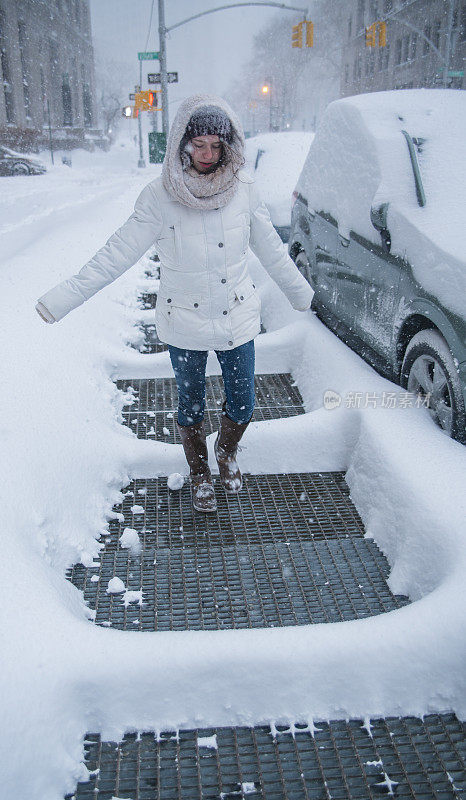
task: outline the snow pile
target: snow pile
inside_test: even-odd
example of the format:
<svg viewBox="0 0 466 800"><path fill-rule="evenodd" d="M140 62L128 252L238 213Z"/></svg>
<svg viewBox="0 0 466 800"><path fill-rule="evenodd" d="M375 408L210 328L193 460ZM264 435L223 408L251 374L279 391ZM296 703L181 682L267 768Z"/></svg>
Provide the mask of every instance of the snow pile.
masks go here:
<svg viewBox="0 0 466 800"><path fill-rule="evenodd" d="M340 233L348 239L351 229L378 245L381 237L370 221L371 207L389 202L388 225L392 240L392 253L407 257L419 282L454 311L464 314L466 310L466 264L463 232L466 226L466 140L464 134L466 123L466 91L416 89L373 93L338 100L329 105L318 128L296 188L308 199L310 209L327 211L336 219ZM416 139L424 139L418 159L426 197L425 208L417 204L413 171L403 129Z"/></svg>
<svg viewBox="0 0 466 800"><path fill-rule="evenodd" d="M142 546L139 537L138 533L135 529L129 528L125 528L119 540L122 548L126 549L130 549L133 557L139 556L142 550Z"/></svg>
<svg viewBox="0 0 466 800"><path fill-rule="evenodd" d="M179 473L173 473L167 477L167 482L168 488L172 491L178 491L183 487L184 483L184 477Z"/></svg>
<svg viewBox="0 0 466 800"><path fill-rule="evenodd" d="M121 579L115 576L115 577L111 579L108 583L107 592L109 594L118 594L126 591L125 585Z"/></svg>
<svg viewBox="0 0 466 800"><path fill-rule="evenodd" d="M280 132L274 133L262 134L246 140L245 154L246 160L246 168L254 178L261 196L267 206L274 224L279 227L289 226L291 219L292 194L313 138L314 134L307 132Z"/></svg>
<svg viewBox="0 0 466 800"><path fill-rule="evenodd" d="M250 424L242 440L241 465L245 472L346 470L351 496L370 535L386 553L391 564L390 587L408 593L415 602L390 614L335 624L265 629L137 633L96 626L80 592L64 578L67 568L79 561L94 569L112 518L131 531L144 508L127 485L134 479L187 473L182 446L139 439L121 422L126 393L116 390L115 378L173 376L167 353L144 355L125 345L139 322L153 320L154 311L137 309L136 298L146 259L55 326L45 325L34 310L35 300L46 289L77 270L131 212L136 195L153 176L110 154L108 159L89 155L80 168L51 171L40 179L36 196L25 182L3 179L19 221L2 217L4 252L1 273L4 328L0 429L3 509L0 581L2 796L7 800L59 800L85 777L83 738L86 731L100 732L104 739L119 740L127 730L148 730L304 722L314 731L314 720L455 711L465 718L466 513L464 449L435 428L426 410L353 407L344 401L349 392L398 391L349 350L310 313L296 313L252 257L251 263L271 331L257 339L257 372L292 372L305 401L306 415ZM107 585L115 604L144 604L142 589L130 590L116 577ZM332 410L324 408L323 395L330 388L344 399ZM128 494L133 504L128 514L111 510ZM208 372L221 373L215 355L209 354ZM215 465L212 434L209 438L210 464Z"/></svg>

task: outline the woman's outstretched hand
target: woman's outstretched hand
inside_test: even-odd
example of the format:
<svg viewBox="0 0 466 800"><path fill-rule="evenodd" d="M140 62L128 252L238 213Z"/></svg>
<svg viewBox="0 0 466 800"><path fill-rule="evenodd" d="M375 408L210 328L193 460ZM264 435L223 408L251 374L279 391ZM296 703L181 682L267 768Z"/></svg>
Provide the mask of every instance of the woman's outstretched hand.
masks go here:
<svg viewBox="0 0 466 800"><path fill-rule="evenodd" d="M57 321L55 319L53 316L44 305L42 302L38 302L35 307L38 313L42 319L46 322L51 324Z"/></svg>

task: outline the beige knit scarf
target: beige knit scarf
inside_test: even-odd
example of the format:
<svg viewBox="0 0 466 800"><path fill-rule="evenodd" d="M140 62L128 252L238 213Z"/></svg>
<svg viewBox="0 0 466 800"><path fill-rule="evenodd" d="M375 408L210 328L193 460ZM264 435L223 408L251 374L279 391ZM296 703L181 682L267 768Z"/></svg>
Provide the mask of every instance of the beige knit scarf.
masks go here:
<svg viewBox="0 0 466 800"><path fill-rule="evenodd" d="M237 173L244 162L244 136L241 124L235 113L222 98L207 94L189 97L180 106L174 120L168 137L167 148L162 170L162 178L165 189L174 199L187 206L200 210L211 210L225 206L234 196L238 187ZM193 113L200 108L213 105L218 106L228 115L233 127L233 144L223 143L224 153L221 165L213 173L199 174L192 166L184 169L180 151L180 143L185 133L188 122Z"/></svg>

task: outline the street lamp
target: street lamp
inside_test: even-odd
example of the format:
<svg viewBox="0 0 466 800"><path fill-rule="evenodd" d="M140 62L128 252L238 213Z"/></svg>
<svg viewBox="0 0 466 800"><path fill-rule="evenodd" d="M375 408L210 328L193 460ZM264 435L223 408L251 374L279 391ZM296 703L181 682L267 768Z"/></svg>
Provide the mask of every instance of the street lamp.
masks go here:
<svg viewBox="0 0 466 800"><path fill-rule="evenodd" d="M272 100L271 83L271 79L267 79L261 87L261 91L264 97L268 95L269 99L269 131L272 131Z"/></svg>

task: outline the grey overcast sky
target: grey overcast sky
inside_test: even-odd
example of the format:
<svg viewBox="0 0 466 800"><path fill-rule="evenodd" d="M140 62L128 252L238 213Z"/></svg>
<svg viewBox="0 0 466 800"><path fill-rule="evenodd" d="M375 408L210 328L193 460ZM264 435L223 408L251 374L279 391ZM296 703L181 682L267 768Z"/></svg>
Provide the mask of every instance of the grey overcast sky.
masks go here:
<svg viewBox="0 0 466 800"><path fill-rule="evenodd" d="M170 118L172 119L180 101L186 97L199 91L207 91L222 95L224 91L239 73L240 67L251 55L254 36L278 13L292 16L291 12L280 12L272 8L245 7L221 11L193 21L171 33L167 42L167 63L169 71L179 71L179 83L170 86ZM132 91L139 76L137 52L145 49L151 8L151 0L90 0L90 6L94 43L97 54L108 53L111 58L128 66L128 91ZM165 0L166 27L192 15L234 0ZM154 0L152 24L147 49L158 50L158 31L157 0ZM158 71L159 63L155 62L143 62L143 76L150 71Z"/></svg>

